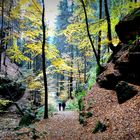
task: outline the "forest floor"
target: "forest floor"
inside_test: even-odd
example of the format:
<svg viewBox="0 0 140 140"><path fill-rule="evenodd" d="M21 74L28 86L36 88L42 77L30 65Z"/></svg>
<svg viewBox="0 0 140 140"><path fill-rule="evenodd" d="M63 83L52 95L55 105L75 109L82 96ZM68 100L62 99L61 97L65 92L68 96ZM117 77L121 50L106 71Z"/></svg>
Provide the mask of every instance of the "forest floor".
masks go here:
<svg viewBox="0 0 140 140"><path fill-rule="evenodd" d="M81 124L80 126L78 119L79 119L79 115L78 112L74 111L60 111L55 113L54 114L54 115L48 119L46 120L44 120L44 119L34 124L29 128L26 127L12 133L12 137L10 134L5 137L4 136L2 140L23 140L31 140L35 136L37 140L86 140L80 136L82 136L83 128ZM34 133L32 128L35 128L35 133Z"/></svg>
<svg viewBox="0 0 140 140"><path fill-rule="evenodd" d="M46 125L44 126L47 133L46 138L47 136L48 140L76 140L80 139L82 127L79 123L78 118L78 113L73 111L61 111L57 113L55 113L53 117L46 121ZM42 123L44 124L43 121Z"/></svg>

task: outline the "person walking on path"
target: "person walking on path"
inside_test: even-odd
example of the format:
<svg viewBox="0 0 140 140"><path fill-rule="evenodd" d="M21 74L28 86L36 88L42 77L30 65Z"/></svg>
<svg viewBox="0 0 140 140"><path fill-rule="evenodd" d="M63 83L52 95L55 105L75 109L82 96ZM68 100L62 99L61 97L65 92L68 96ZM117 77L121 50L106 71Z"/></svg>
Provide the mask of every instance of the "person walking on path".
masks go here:
<svg viewBox="0 0 140 140"><path fill-rule="evenodd" d="M65 111L66 104L63 100L62 105L63 111Z"/></svg>
<svg viewBox="0 0 140 140"><path fill-rule="evenodd" d="M62 104L61 103L57 104L59 105L59 111L61 111L61 108Z"/></svg>

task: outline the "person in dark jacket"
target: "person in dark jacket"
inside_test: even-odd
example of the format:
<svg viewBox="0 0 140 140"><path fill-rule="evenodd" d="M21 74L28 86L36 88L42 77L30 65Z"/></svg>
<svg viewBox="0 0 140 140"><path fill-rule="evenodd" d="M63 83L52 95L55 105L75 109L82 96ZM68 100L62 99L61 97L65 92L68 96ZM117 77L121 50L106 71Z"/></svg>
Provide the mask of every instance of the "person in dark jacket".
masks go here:
<svg viewBox="0 0 140 140"><path fill-rule="evenodd" d="M62 107L64 112L65 111L66 103L64 102L62 102Z"/></svg>
<svg viewBox="0 0 140 140"><path fill-rule="evenodd" d="M57 104L59 105L59 111L61 111L61 108L62 104L61 103Z"/></svg>

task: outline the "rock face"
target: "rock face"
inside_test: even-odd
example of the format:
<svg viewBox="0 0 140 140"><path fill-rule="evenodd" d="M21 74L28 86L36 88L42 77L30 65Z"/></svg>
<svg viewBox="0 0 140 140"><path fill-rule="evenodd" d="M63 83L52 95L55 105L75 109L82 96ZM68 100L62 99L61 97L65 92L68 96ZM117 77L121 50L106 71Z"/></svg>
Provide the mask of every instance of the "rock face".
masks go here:
<svg viewBox="0 0 140 140"><path fill-rule="evenodd" d="M24 93L25 89L25 87L20 83L14 82L8 78L7 79L4 75L0 75L0 99L7 99L11 101L16 101L21 98ZM2 107L4 106L0 106L0 109L5 109L8 107L4 108Z"/></svg>
<svg viewBox="0 0 140 140"><path fill-rule="evenodd" d="M84 126L86 130L89 134L87 139L116 140L131 140L140 139L140 81L140 44L135 42L136 37L140 37L140 7L133 12L125 17L122 21L120 21L116 27L116 30L121 41L118 47L120 47L119 51L114 55L107 65L104 71L99 75L97 79L97 83L95 84L91 90L83 100L85 105L83 111L84 112L90 112L94 115L90 118L84 118L84 122L86 122L86 126ZM104 126L106 126L106 131L103 132L99 131L95 134L92 133L95 128L99 127L98 122ZM133 43L129 43L130 39Z"/></svg>
<svg viewBox="0 0 140 140"><path fill-rule="evenodd" d="M120 81L116 86L116 90L118 101L119 104L123 103L128 100L132 98L137 94L139 93L140 87L123 81Z"/></svg>
<svg viewBox="0 0 140 140"><path fill-rule="evenodd" d="M140 18L140 8L136 9L132 12L132 13L128 15L121 21L116 25L116 31L118 35L120 40L122 41L120 42L127 43L128 43L136 40L137 36L140 36L140 22L139 24Z"/></svg>
<svg viewBox="0 0 140 140"><path fill-rule="evenodd" d="M137 84L140 85L140 67L138 67L140 58L140 47L138 44L137 46L133 45L127 45L121 44L121 48L122 47L120 50L113 58L108 64L106 67L106 70L98 76L97 81L100 86L109 89L115 89L115 88L118 83L118 82L122 81L122 80L133 84Z"/></svg>
<svg viewBox="0 0 140 140"><path fill-rule="evenodd" d="M2 72L7 74L9 76L14 79L17 78L18 79L20 75L21 77L21 73L19 68L16 64L11 62L11 60L7 57L5 53L3 51L2 56L1 60L2 58L1 63L1 70Z"/></svg>
<svg viewBox="0 0 140 140"><path fill-rule="evenodd" d="M14 82L21 76L21 73L19 68L16 64L11 62L11 60L7 57L5 53L3 51L2 56L1 64L0 81L0 99L3 98L1 99L6 99L11 100L11 96L15 102L16 101L21 97L22 97L23 94L25 90L25 87L23 87L22 83L18 82ZM0 111L3 107L0 106Z"/></svg>

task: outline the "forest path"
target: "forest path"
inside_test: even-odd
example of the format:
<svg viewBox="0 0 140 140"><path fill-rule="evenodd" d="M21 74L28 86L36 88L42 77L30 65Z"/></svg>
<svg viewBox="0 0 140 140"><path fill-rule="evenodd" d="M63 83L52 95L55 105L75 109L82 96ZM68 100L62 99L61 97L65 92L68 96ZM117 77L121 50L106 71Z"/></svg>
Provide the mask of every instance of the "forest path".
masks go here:
<svg viewBox="0 0 140 140"><path fill-rule="evenodd" d="M78 120L79 118L78 112L74 111L58 111L60 112L56 112L53 117L51 117L47 120L43 120L39 126L41 126L37 129L44 129L47 133L45 137L45 139L50 140L80 140L81 135L82 131L82 126L80 125ZM45 127L44 124L45 122L43 121L46 121Z"/></svg>

